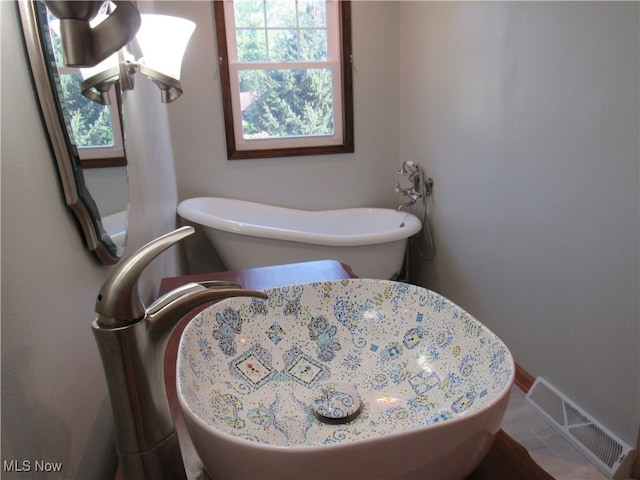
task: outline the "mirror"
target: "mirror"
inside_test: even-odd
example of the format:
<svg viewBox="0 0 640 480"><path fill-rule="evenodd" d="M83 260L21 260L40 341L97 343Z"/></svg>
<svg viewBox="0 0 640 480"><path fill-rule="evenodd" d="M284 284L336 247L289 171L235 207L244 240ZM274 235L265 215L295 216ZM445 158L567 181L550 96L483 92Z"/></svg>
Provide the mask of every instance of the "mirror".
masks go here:
<svg viewBox="0 0 640 480"><path fill-rule="evenodd" d="M88 248L105 264L116 264L124 252L127 234L128 204L127 160L124 149L120 89L114 88L110 106L103 106L85 99L80 93L79 84L82 80L79 69L70 69L62 65L61 55L55 53L59 48L59 37L56 31L55 17L50 16L44 3L40 1L20 0L19 6L25 41L35 88L37 92L44 124L48 132L51 148L56 161L66 203L78 219Z"/></svg>

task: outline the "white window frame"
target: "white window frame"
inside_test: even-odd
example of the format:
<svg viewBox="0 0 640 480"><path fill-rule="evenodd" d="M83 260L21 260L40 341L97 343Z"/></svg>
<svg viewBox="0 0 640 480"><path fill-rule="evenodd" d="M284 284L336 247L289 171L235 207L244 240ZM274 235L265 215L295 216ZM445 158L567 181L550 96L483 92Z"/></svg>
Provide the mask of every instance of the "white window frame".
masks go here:
<svg viewBox="0 0 640 480"><path fill-rule="evenodd" d="M235 20L233 0L224 0L214 4L222 3L224 11L224 25L226 45L226 52L220 51L220 59L221 66L226 59L228 70L229 97L222 100L229 102L232 119L225 118L227 133L227 150L230 159L313 154L353 152L352 105L347 105L345 101L344 69L346 65L351 66L350 52L346 64L344 56L341 15L341 0L327 0L326 10L328 58L324 61L247 62L238 62ZM312 135L283 137L260 139L246 139L242 127L242 113L239 80L239 72L257 70L308 70L310 69L322 69L331 70L333 102L333 133L325 135ZM345 129L345 119L347 115L344 109L349 109L350 130ZM271 156L268 152L278 152ZM351 89L351 81L347 87ZM351 94L348 101L352 102ZM229 130L234 131L231 136Z"/></svg>

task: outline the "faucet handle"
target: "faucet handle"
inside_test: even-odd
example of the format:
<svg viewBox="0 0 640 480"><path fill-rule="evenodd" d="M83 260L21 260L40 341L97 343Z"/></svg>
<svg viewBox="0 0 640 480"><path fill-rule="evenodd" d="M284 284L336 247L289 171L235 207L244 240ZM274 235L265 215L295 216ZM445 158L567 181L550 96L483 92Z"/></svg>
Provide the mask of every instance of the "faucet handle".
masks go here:
<svg viewBox="0 0 640 480"><path fill-rule="evenodd" d="M239 289L244 288L239 284L234 282L230 282L221 280L211 280L207 281L203 281L197 282L206 288L211 289L225 289L223 288Z"/></svg>
<svg viewBox="0 0 640 480"><path fill-rule="evenodd" d="M176 288L158 299L147 308L147 321L155 330L161 334L172 329L177 320L192 312L198 307L231 297L251 297L260 298L264 300L268 299L268 295L263 291L248 290L241 288L230 282L208 282L198 283L192 282ZM212 288L207 284L215 284ZM231 285L230 288L224 285Z"/></svg>
<svg viewBox="0 0 640 480"><path fill-rule="evenodd" d="M121 327L139 320L144 317L146 311L144 305L140 299L137 286L140 275L147 265L161 253L181 240L194 233L195 229L190 226L185 226L159 237L143 246L115 267L110 275L101 287L96 300L95 309L98 314L98 323L105 327Z"/></svg>
<svg viewBox="0 0 640 480"><path fill-rule="evenodd" d="M177 300L198 294L207 294L206 291L229 290L237 291L242 289L241 285L233 282L221 281L211 280L213 281L192 282L182 285L168 292L161 297L157 299L145 309L149 315L154 316L167 306L172 304Z"/></svg>

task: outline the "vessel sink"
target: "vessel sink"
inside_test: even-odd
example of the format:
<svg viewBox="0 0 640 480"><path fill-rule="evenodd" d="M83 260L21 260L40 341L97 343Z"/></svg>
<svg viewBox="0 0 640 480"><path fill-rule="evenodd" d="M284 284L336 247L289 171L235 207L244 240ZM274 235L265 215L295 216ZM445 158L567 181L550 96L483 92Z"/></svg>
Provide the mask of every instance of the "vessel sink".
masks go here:
<svg viewBox="0 0 640 480"><path fill-rule="evenodd" d="M269 299L228 298L204 310L189 323L181 337L177 365L178 398L188 432L208 473L214 479L453 479L466 477L484 459L501 424L515 372L512 356L503 342L474 317L439 294L424 288L392 281L353 279L291 286L265 290Z"/></svg>

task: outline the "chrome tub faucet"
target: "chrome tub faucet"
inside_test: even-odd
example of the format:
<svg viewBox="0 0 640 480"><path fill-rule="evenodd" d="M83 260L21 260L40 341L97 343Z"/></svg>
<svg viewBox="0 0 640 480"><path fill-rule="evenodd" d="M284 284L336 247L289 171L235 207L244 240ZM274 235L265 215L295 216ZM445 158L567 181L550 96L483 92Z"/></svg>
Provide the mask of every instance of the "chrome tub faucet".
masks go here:
<svg viewBox="0 0 640 480"><path fill-rule="evenodd" d="M172 290L145 308L139 297L137 283L143 270L160 253L194 232L193 227L183 227L148 243L117 265L100 290L96 302L97 317L92 326L103 364L111 401L114 421L114 434L123 480L156 479L187 479L179 444L167 398L164 380L164 358L167 342L174 327L180 319L197 308L224 298L243 296L266 298L266 293L242 289L238 284L226 282L190 283Z"/></svg>
<svg viewBox="0 0 640 480"><path fill-rule="evenodd" d="M433 186L433 180L430 178L426 178L422 167L417 163L410 161L404 161L400 169L397 173L400 176L407 176L411 186L406 188L402 188L399 181L396 182L395 191L402 194L405 197L409 197L408 201L401 203L396 207L396 211L401 211L403 208L414 205L420 199L424 199L431 195L431 190Z"/></svg>

